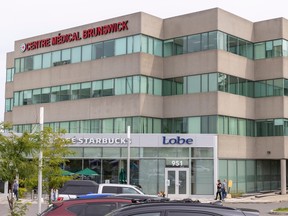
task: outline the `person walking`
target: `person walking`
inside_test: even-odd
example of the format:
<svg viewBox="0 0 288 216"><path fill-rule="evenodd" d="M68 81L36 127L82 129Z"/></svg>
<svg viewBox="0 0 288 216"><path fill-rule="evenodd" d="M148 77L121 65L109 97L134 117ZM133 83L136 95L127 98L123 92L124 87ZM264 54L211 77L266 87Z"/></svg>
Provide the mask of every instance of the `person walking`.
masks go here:
<svg viewBox="0 0 288 216"><path fill-rule="evenodd" d="M227 194L227 182L225 178L222 183L222 200L224 200L226 198Z"/></svg>
<svg viewBox="0 0 288 216"><path fill-rule="evenodd" d="M14 180L13 186L12 187L13 193L17 201L18 201L19 197L18 198L19 185L17 181L18 180Z"/></svg>
<svg viewBox="0 0 288 216"><path fill-rule="evenodd" d="M216 200L218 199L218 194L220 199L218 200L222 200L222 185L220 179L218 179L216 186L217 189L215 201Z"/></svg>

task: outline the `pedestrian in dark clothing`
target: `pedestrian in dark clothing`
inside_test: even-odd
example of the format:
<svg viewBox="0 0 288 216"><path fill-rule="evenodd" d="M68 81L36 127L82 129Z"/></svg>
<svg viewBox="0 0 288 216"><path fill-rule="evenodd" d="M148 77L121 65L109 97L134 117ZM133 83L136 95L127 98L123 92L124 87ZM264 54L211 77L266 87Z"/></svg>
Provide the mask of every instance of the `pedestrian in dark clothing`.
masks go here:
<svg viewBox="0 0 288 216"><path fill-rule="evenodd" d="M19 183L18 185L17 180L15 180L12 187L13 193L17 201L18 201L18 197Z"/></svg>
<svg viewBox="0 0 288 216"><path fill-rule="evenodd" d="M221 201L222 199L222 185L220 179L217 181L216 187L217 189L215 201L216 200L218 199L218 194Z"/></svg>
<svg viewBox="0 0 288 216"><path fill-rule="evenodd" d="M222 183L222 200L224 200L226 198L227 194L227 182L225 178Z"/></svg>

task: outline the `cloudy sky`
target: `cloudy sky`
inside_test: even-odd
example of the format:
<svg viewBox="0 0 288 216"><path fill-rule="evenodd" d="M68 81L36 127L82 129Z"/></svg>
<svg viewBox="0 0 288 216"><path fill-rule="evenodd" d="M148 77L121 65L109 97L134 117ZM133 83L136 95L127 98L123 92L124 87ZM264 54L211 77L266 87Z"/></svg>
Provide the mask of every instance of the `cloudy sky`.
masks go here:
<svg viewBox="0 0 288 216"><path fill-rule="evenodd" d="M166 18L212 8L219 7L253 22L281 17L288 19L288 15L287 8L285 7L287 0L275 0L271 1L255 0L244 0L240 1L228 0L138 0L106 0L102 1L88 0L81 1L55 0L44 1L34 0L10 0L1 3L0 22L1 33L0 36L0 122L4 121L5 91L6 69L6 53L10 52L14 50L14 42L18 40L65 29L95 22L115 17L137 12L142 11L161 18Z"/></svg>

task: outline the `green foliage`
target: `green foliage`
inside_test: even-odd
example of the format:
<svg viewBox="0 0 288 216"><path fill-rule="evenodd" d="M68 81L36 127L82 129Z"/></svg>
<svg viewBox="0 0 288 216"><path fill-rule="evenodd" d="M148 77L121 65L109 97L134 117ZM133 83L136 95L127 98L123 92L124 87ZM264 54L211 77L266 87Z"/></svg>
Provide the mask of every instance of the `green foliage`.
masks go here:
<svg viewBox="0 0 288 216"><path fill-rule="evenodd" d="M19 185L29 190L38 186L39 160L39 151L43 153L42 165L43 191L50 195L51 188L59 188L66 181L73 177L62 176L60 165L65 164L67 161L66 156L75 154L67 147L71 144L70 140L63 138L65 131L53 132L51 128L45 128L41 131L30 133L17 134L12 131L5 133L1 133L1 131L7 131L12 127L8 125L10 124L0 123L0 158L1 156L0 165L0 178L4 181L8 181L11 185L17 176L19 177ZM17 208L17 211L24 211L25 207L17 204L13 206L8 200L11 212L14 212L12 216L17 216L13 208ZM19 189L20 197L22 192L24 193L24 189Z"/></svg>
<svg viewBox="0 0 288 216"><path fill-rule="evenodd" d="M284 208L278 208L272 211L277 212L288 212L288 207Z"/></svg>
<svg viewBox="0 0 288 216"><path fill-rule="evenodd" d="M19 187L19 192L18 190L19 196L19 198L23 198L24 197L26 192L27 192L27 189L25 188Z"/></svg>
<svg viewBox="0 0 288 216"><path fill-rule="evenodd" d="M72 178L67 176L62 176L60 165L67 162L66 156L72 155L75 153L68 148L71 143L71 141L67 139L63 138L64 132L66 131L53 132L51 128L44 128L43 131L34 134L33 138L38 144L41 148L39 148L43 153L42 167L43 185L43 191L49 194L52 188L58 188L63 185L64 182ZM37 155L33 155L33 163L37 166L39 163L39 154L37 151ZM38 172L34 177L29 179L29 181L33 186L33 182L38 182Z"/></svg>
<svg viewBox="0 0 288 216"><path fill-rule="evenodd" d="M12 128L12 123L8 122L0 122L0 132L3 131L11 131L13 127Z"/></svg>
<svg viewBox="0 0 288 216"><path fill-rule="evenodd" d="M32 204L30 203L23 203L20 201L18 201L12 200L13 204L13 208L11 209L10 207L10 215L8 216L22 216L26 215L26 213L28 209L28 207Z"/></svg>
<svg viewBox="0 0 288 216"><path fill-rule="evenodd" d="M12 131L6 134L0 134L0 156L1 154L0 167L1 170L0 174L0 178L4 181L9 181L11 184L17 175L22 176L31 176L31 171L34 171L33 165L29 163L29 159L28 156L32 154L37 149L34 143L29 142L30 136L28 133L24 133L21 135L14 134Z"/></svg>

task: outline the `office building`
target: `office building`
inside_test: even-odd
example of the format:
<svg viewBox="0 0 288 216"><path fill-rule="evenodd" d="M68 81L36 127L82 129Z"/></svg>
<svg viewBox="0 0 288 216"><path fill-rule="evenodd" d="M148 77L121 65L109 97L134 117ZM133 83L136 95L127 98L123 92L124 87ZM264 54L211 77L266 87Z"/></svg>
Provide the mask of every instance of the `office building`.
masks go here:
<svg viewBox="0 0 288 216"><path fill-rule="evenodd" d="M288 130L288 59L288 21L284 18L279 18L257 22L250 21L218 8L164 19L140 12L16 41L14 51L7 53L7 68L5 121L12 122L15 132L32 131L39 123L39 107L44 107L44 124L54 129L66 129L67 137L71 137L73 142L72 148L76 153L65 168L71 171L76 171L88 167L98 172L97 182L119 182L119 174L121 170L128 171L129 183L141 185L145 192L152 194L163 191L172 196L203 195L214 195L217 178L232 180L231 192L244 193L280 189L286 188L286 160L288 156L287 140Z"/></svg>

